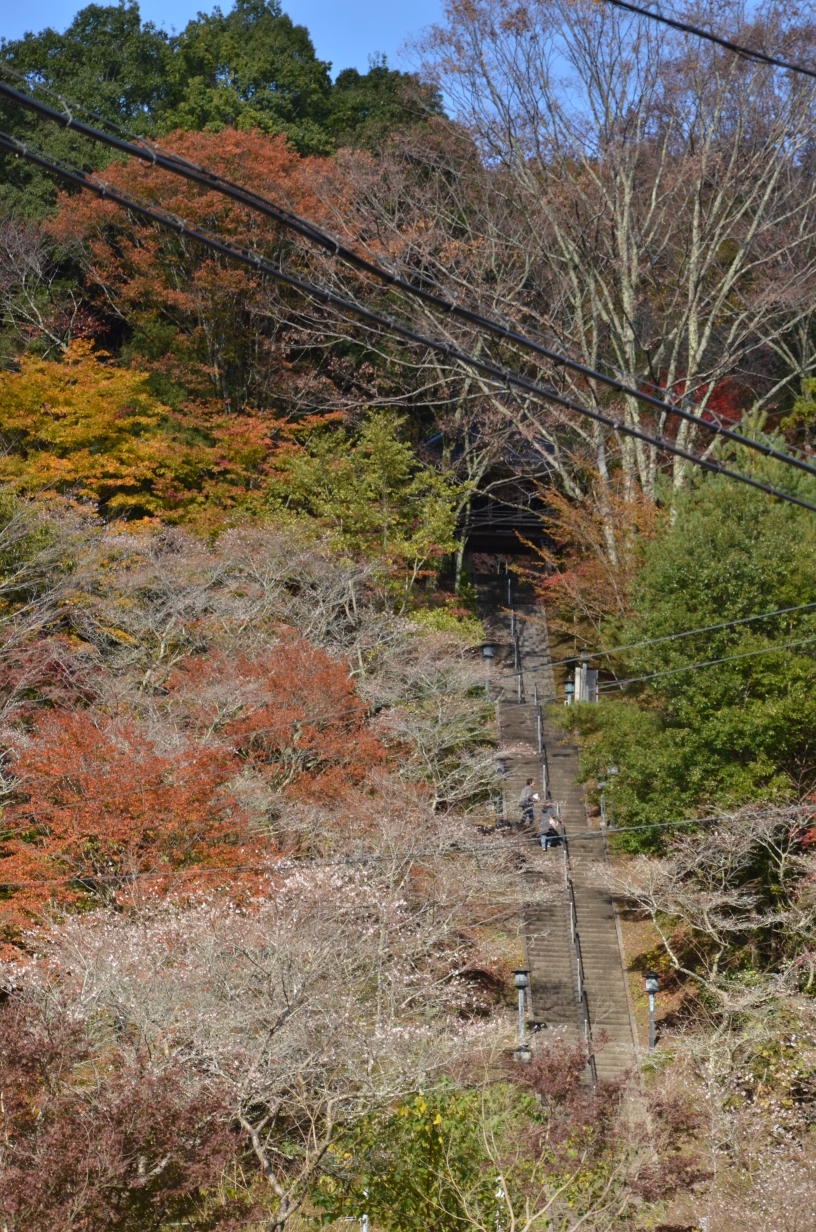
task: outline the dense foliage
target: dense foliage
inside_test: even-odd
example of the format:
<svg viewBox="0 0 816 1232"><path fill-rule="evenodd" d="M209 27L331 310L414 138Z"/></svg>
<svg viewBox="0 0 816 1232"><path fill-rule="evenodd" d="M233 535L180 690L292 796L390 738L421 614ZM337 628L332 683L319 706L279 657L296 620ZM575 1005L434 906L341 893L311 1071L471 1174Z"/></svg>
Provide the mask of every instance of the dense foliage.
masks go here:
<svg viewBox="0 0 816 1232"><path fill-rule="evenodd" d="M492 914L483 881L449 880L443 853L495 782L488 708L474 689L468 642L395 615L379 567L341 555L310 526L272 523L203 540L148 522L125 533L53 496L45 507L5 496L2 526L3 821L0 842L4 984L4 1104L3 1213L12 1226L160 1227L173 1217L203 1228L226 1226L256 1210L283 1224L304 1203L328 1148L347 1125L434 1070L468 1040L466 1023L490 1007L461 973L494 961L479 938L480 918ZM236 975L245 956L242 996L224 995ZM114 367L108 375L127 382L136 375ZM55 367L70 386L71 360ZM378 1053L370 1083L363 1062ZM417 1047L396 1046L414 1031Z"/></svg>
<svg viewBox="0 0 816 1232"><path fill-rule="evenodd" d="M424 123L427 114L441 110L437 94L411 76L375 62L366 74L347 68L331 82L331 65L317 58L307 28L293 24L276 0L238 0L231 12L201 13L173 36L140 18L138 3L132 0L119 5L91 4L79 11L63 34L51 29L0 44L0 62L33 84L54 93L44 97L52 104L61 93L89 110L140 133L162 135L177 129L217 131L227 127L285 135L292 147L303 153L326 153L340 145L375 145L392 129ZM53 202L53 188L46 177L3 154L0 164L1 206L37 216ZM4 124L56 154L95 168L106 163L105 153L70 135L55 133L45 124L8 105L0 104Z"/></svg>
<svg viewBox="0 0 816 1232"><path fill-rule="evenodd" d="M8 1232L312 1226L362 1217L387 1232L526 1232L698 1227L704 1187L708 1212L739 1211L740 1232L811 1226L816 1176L811 1143L816 1072L814 856L816 557L812 515L737 485L692 475L682 460L606 425L610 414L695 452L711 445L701 425L659 418L635 399L429 308L217 193L119 157L3 103L1 125L139 198L402 322L400 339L106 202L59 189L20 159L0 161L0 1221ZM170 35L142 21L136 3L82 8L68 28L0 44L3 78L137 132L296 211L409 279L539 336L595 368L813 457L816 86L587 0L453 0L419 49L423 73L331 71L275 0L237 0ZM511 970L519 965L519 874L544 856L492 821L500 780L467 552L485 534L484 566L498 568L497 531L513 522L541 546L534 577L560 659L586 646L604 652L600 705L559 708L558 720L578 733L591 804L606 775L606 813L627 831L609 876L633 913L637 970L659 969L670 1044L630 1098L624 1083L589 1086L586 1050L536 1033L530 1066L511 1065ZM815 30L796 8L727 0L718 18L739 38L812 61ZM459 347L553 385L594 416L522 396L459 360ZM815 502L811 480L731 450L728 463ZM590 1004L596 1052L603 1044L597 1006Z"/></svg>
<svg viewBox="0 0 816 1232"><path fill-rule="evenodd" d="M584 1081L584 1052L562 1043L552 1055L519 1074L506 1073L486 1090L477 1086L461 1088L447 1082L366 1120L336 1146L312 1200L327 1221L365 1211L375 1226L395 1232L420 1232L430 1226L446 1232L462 1232L469 1227L484 1232L517 1218L552 1224L604 1214L616 1220L615 1207L627 1208L633 1140L624 1134L614 1145L608 1133L620 1110L621 1089L610 1083L589 1090Z"/></svg>
<svg viewBox="0 0 816 1232"><path fill-rule="evenodd" d="M352 441L343 430L326 426L310 433L305 442L278 450L270 467L269 503L274 510L304 513L334 531L337 541L354 554L377 558L397 577L397 602L404 608L419 577L437 571L441 560L455 547L455 513L459 495L458 486L429 466L421 466L410 446L400 438L402 423L395 415L382 412L368 416Z"/></svg>
<svg viewBox="0 0 816 1232"><path fill-rule="evenodd" d="M643 563L631 587L632 616L617 630L621 645L647 643L614 660L619 679L651 678L629 686L626 699L617 700L610 684L601 706L576 708L575 720L585 737L586 774L601 778L607 765L618 765L612 795L617 822L630 825L678 820L719 805L729 808L752 800L782 800L808 793L816 782L816 711L814 707L816 616L811 608L816 580L816 543L811 515L721 480L708 480L677 499L672 517L644 550ZM790 608L800 609L758 620L746 618ZM704 630L687 637L672 636L695 628Z"/></svg>
<svg viewBox="0 0 816 1232"><path fill-rule="evenodd" d="M5 1155L0 1184L0 1205L8 1223L38 1232L81 1226L91 1232L146 1232L179 1220L194 1228L233 1227L236 1215L249 1212L245 1204L231 1200L215 1204L211 1194L236 1147L220 1101L204 1084L191 1085L176 1067L157 1075L144 1054L127 1056L127 1048L110 1048L99 1066L91 1029L58 1011L47 1023L16 1004L3 1009L0 1060L3 1075Z"/></svg>
<svg viewBox="0 0 816 1232"><path fill-rule="evenodd" d="M231 418L209 404L166 406L152 393L149 374L115 365L103 354L94 354L87 342L73 342L61 363L24 356L17 372L0 373L0 427L5 451L0 468L0 477L9 488L29 495L62 494L90 504L106 517L144 518L158 515L171 520L227 510L259 489L258 467L270 450L261 422L248 417Z"/></svg>
<svg viewBox="0 0 816 1232"><path fill-rule="evenodd" d="M337 395L309 352L310 339L297 329L304 304L261 276L130 215L85 196L61 197L59 210L45 229L62 251L71 252L81 245L83 300L93 315L96 335L109 338L122 357L150 367L155 392L176 406L189 397L217 397L225 409L235 411L277 409L286 413L304 397L319 400L322 387ZM320 188L335 177L328 159L300 159L281 139L230 129L217 136L209 133L175 134L170 144L175 152L230 178L252 182L253 188L313 217L321 215ZM117 163L105 170L108 181L128 193L154 203L231 242L254 247L272 260L299 258L283 229L214 192L205 192L169 173L156 174L132 163Z"/></svg>

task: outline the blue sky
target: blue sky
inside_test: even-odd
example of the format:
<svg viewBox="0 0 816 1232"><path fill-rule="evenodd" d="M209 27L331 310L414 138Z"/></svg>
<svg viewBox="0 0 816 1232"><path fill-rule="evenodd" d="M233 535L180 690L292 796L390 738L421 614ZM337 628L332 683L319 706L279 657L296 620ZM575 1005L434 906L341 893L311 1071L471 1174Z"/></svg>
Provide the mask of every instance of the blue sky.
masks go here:
<svg viewBox="0 0 816 1232"><path fill-rule="evenodd" d="M411 0L410 4L396 3L392 0L282 0L282 7L296 23L308 26L319 57L332 61L334 73L345 67L355 67L366 71L369 56L376 53L385 53L393 67L410 67L398 54L402 45L425 26L441 17L443 0ZM49 25L62 31L83 4L74 0L0 0L0 36L10 39L18 38L27 30L37 31ZM143 18L168 29L183 27L199 10L210 11L214 4L203 0L141 0L140 7ZM232 0L221 0L221 6L226 12L232 7Z"/></svg>

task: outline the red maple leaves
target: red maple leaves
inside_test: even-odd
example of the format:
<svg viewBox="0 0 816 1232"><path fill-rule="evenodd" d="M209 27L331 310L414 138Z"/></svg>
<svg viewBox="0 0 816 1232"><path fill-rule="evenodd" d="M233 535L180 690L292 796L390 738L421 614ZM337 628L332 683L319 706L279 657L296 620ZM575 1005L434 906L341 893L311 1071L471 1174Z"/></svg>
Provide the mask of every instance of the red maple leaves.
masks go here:
<svg viewBox="0 0 816 1232"><path fill-rule="evenodd" d="M284 632L277 646L253 657L215 651L185 660L171 675L159 708L152 711L152 727L132 716L116 717L97 708L36 710L26 730L13 735L6 764L11 784L0 833L0 882L6 895L2 918L6 941L17 941L21 930L47 906L75 907L119 896L137 883L153 892L206 879L208 885L246 884L274 856L274 844L235 784L250 779L285 799L337 800L385 758L383 747L367 728L367 713L345 666L298 636Z"/></svg>

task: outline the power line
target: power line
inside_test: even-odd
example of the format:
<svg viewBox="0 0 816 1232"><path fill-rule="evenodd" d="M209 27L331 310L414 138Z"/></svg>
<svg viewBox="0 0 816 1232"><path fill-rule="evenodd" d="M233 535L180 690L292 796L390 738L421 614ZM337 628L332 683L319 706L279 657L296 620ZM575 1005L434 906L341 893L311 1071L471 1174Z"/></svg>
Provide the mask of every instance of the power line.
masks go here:
<svg viewBox="0 0 816 1232"><path fill-rule="evenodd" d="M515 838L510 844L500 838L491 845L486 844L427 848L401 852L375 852L333 859L280 857L274 867L268 870L259 868L258 863L238 865L191 867L176 869L122 873L78 873L52 878L41 878L24 881L3 880L0 863L0 889L17 888L29 888L36 885L64 885L92 881L102 886L106 884L124 888L137 880L155 880L221 873L250 872L268 876L298 871L305 868L340 867L380 862L411 862L422 857L434 856L438 857L492 855L504 855L515 847L539 843L537 838Z"/></svg>
<svg viewBox="0 0 816 1232"><path fill-rule="evenodd" d="M62 165L7 134L0 133L0 147L82 188L123 207L176 234L186 236L206 247L272 278L307 298L357 317L380 330L442 355L448 360L482 373L499 386L517 389L678 457L711 472L744 484L771 496L816 513L816 506L810 502L733 470L710 458L698 456L662 438L626 424L614 416L584 407L544 385L453 346L425 336L356 302L286 273L253 251L229 244L177 217L148 206L104 184L90 179L82 172Z"/></svg>
<svg viewBox="0 0 816 1232"><path fill-rule="evenodd" d="M811 609L816 607L816 602L809 603L776 610L690 630L666 635L619 647L606 651L588 652L591 658L596 657L606 657L633 649L643 648L703 633L707 633L792 613Z"/></svg>
<svg viewBox="0 0 816 1232"><path fill-rule="evenodd" d="M681 666L635 677L606 682L599 685L599 691L608 692L623 688L631 684L643 682L688 671L701 669L734 661L809 644L816 642L816 636L797 640L781 644ZM551 699L541 699L545 702L558 700L556 697ZM574 662L575 656L572 656L567 662ZM519 672L504 674L518 676Z"/></svg>
<svg viewBox="0 0 816 1232"><path fill-rule="evenodd" d="M696 26L633 4L625 0L604 0L607 4L643 17L723 47L743 58L757 61L816 79L816 70L805 66L770 55L760 50L749 48Z"/></svg>
<svg viewBox="0 0 816 1232"><path fill-rule="evenodd" d="M720 814L701 818L688 818L656 823L645 823L634 826L614 826L590 832L592 837L601 837L605 834L624 834L629 832L686 826L715 825L733 819L736 814ZM816 814L816 803L810 805L802 804L759 810L759 816L776 816L783 818L792 814ZM582 842L588 835L584 832L580 835Z"/></svg>
<svg viewBox="0 0 816 1232"><path fill-rule="evenodd" d="M697 670L754 656L766 654L816 642L816 636L808 638L719 658L686 665L645 675L602 684L598 687L604 691L609 691L635 683L647 681L692 670Z"/></svg>
<svg viewBox="0 0 816 1232"><path fill-rule="evenodd" d="M579 658L584 655L591 659L602 657L609 657L634 649L644 648L696 635L720 630L796 612L816 608L816 602L812 602L741 618L730 621L666 635L605 650L592 651L588 650L577 651L563 660L549 660L527 667L525 671L533 671L540 668L560 666L573 663ZM493 679L519 675L518 671L508 672L492 674Z"/></svg>
<svg viewBox="0 0 816 1232"><path fill-rule="evenodd" d="M347 264L410 296L417 298L436 309L543 357L558 365L633 398L661 412L693 424L714 435L816 476L816 468L802 459L701 417L557 352L493 319L471 310L447 298L401 278L379 264L362 256L307 220L269 199L170 152L165 153L153 143L147 146L123 140L76 120L64 100L59 96L66 109L64 113L39 102L32 97L0 82L0 94L51 121L119 151L220 193L276 221Z"/></svg>
<svg viewBox="0 0 816 1232"><path fill-rule="evenodd" d="M250 872L263 876L282 875L306 869L329 867L352 867L362 864L399 861L409 863L419 858L430 856L445 858L456 856L501 855L519 847L540 846L540 837L506 839L500 836L493 844L459 845L442 848L435 847L402 852L375 852L333 859L280 857L276 865L270 870L259 869L258 863L239 865L193 867L156 871L146 871L116 874L87 872L52 878L42 878L14 881L3 879L0 864L0 889L5 890L92 882L99 886L111 885L115 888L125 888L137 881L176 879L222 873ZM582 831L579 838L602 838L609 834L623 834L638 831L689 826L716 825L733 818L735 814L721 814L707 817ZM784 817L791 815L816 813L816 804L800 804L763 810L760 815ZM570 836L567 832L564 836L569 845Z"/></svg>
<svg viewBox="0 0 816 1232"><path fill-rule="evenodd" d="M704 818L693 818L657 823L646 823L634 826L607 827L605 831L592 832L593 836L601 836L605 833L619 833L623 834L635 831L713 824L718 824L733 818L735 814L726 814ZM776 815L784 818L792 813L797 814L816 814L816 804L808 805L785 806L776 809L766 810L759 815ZM582 840L587 836L581 834Z"/></svg>

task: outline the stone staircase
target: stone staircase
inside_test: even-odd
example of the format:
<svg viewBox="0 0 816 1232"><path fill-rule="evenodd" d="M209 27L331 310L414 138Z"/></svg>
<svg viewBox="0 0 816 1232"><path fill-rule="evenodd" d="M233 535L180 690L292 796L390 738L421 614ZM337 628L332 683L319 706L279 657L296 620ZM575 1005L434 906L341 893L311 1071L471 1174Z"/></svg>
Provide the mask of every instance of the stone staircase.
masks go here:
<svg viewBox="0 0 816 1232"><path fill-rule="evenodd" d="M529 861L535 866L539 881L536 901L526 900L522 908L525 961L531 975L531 1012L536 1031L573 1042L586 1040L587 1029L580 993L578 953L572 937L570 900L567 881L567 851L563 847L543 853L539 847Z"/></svg>
<svg viewBox="0 0 816 1232"><path fill-rule="evenodd" d="M506 821L519 824L518 796L527 779L532 777L542 797L547 788L558 805L568 845L545 852L535 842L534 829L525 828L522 904L525 961L531 973L530 1013L538 1031L554 1038L591 1041L597 1078L616 1079L636 1066L635 1039L626 988L619 928L611 895L605 887L607 852L604 834L588 818L583 792L577 781L578 764L577 749L563 740L562 733L543 720L534 696L545 702L555 696L545 616L528 589L512 582L513 623L518 645L518 658L514 648L506 576L476 577L480 615L495 648L491 691L496 695L500 740L506 754L502 812Z"/></svg>
<svg viewBox="0 0 816 1232"><path fill-rule="evenodd" d="M626 986L619 929L613 898L605 884L608 861L605 837L599 827L590 823L577 779L578 753L575 747L562 742L562 734L545 722L543 733L549 771L550 788L553 799L561 801L568 848L570 877L574 894L576 927L579 939L584 989L593 1043L597 1076L603 1079L613 1079L632 1069L636 1061L635 1038Z"/></svg>

